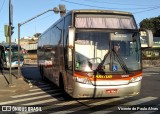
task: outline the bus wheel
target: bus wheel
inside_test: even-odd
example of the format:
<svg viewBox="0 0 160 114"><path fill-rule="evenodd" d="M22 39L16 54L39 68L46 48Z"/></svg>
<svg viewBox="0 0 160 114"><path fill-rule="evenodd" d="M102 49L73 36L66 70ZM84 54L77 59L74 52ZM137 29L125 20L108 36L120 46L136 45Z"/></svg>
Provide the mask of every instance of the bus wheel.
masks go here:
<svg viewBox="0 0 160 114"><path fill-rule="evenodd" d="M64 84L63 80L62 75L60 75L59 80L59 86L62 91L64 91Z"/></svg>
<svg viewBox="0 0 160 114"><path fill-rule="evenodd" d="M42 74L42 69L40 64L38 67L40 74Z"/></svg>
<svg viewBox="0 0 160 114"><path fill-rule="evenodd" d="M71 98L65 91L63 77L62 79L62 74L60 74L59 81L59 86L63 93L63 98L66 99L66 100Z"/></svg>
<svg viewBox="0 0 160 114"><path fill-rule="evenodd" d="M40 70L41 78L44 82L45 80L44 71L43 66L40 66Z"/></svg>

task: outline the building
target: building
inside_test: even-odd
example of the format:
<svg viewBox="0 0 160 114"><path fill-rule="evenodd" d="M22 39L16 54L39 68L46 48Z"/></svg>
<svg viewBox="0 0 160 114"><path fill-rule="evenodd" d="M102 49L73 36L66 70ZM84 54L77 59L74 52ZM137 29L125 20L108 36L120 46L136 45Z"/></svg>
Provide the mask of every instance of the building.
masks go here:
<svg viewBox="0 0 160 114"><path fill-rule="evenodd" d="M153 39L154 43L152 48L143 48L142 46L142 56L143 62L142 60L143 64L143 67L157 66L160 65L160 37L154 37Z"/></svg>
<svg viewBox="0 0 160 114"><path fill-rule="evenodd" d="M24 37L20 39L20 44L22 48L26 50L26 54L24 56L24 64L37 64L37 49L38 37L32 36L34 37ZM16 41L17 45L18 43L18 38Z"/></svg>
<svg viewBox="0 0 160 114"><path fill-rule="evenodd" d="M141 48L144 50L142 52L143 56L142 54L144 60L145 59L160 59L160 37L153 37L153 39L154 43L152 48L145 48L147 49L143 48L145 49ZM143 44L142 43L142 45L143 45Z"/></svg>

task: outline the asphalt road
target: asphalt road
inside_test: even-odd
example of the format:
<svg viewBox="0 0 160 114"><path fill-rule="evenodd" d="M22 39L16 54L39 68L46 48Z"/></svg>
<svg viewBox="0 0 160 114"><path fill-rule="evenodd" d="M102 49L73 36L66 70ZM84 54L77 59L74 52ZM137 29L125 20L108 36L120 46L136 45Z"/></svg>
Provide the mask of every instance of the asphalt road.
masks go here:
<svg viewBox="0 0 160 114"><path fill-rule="evenodd" d="M18 109L14 107L18 106L22 108L21 109L25 108L24 109L23 111L27 110L31 110L31 108L37 108L37 110L41 111L41 109L43 113L63 114L68 113L83 113L90 114L88 113L99 114L107 114L105 113L114 114L131 114L129 113L136 114L159 114L160 112L160 87L159 89L160 81L160 67L156 67L144 69L141 91L140 95L132 97L109 98L97 99L73 99L69 97L64 96L63 92L60 89L50 82L46 82L42 81L37 67L35 66L24 66L22 69L24 77L30 80L32 84L30 89L20 94L12 96L6 100L0 103L1 106L5 105L9 106L11 105L14 111L18 110Z"/></svg>

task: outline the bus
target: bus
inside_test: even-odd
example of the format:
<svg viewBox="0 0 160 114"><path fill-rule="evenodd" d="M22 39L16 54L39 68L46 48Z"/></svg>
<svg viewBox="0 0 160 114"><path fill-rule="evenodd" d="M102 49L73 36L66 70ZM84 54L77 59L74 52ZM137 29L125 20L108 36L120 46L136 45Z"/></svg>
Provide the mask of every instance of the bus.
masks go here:
<svg viewBox="0 0 160 114"><path fill-rule="evenodd" d="M1 56L0 54L1 58L1 68L8 68L6 69L10 68L9 55L9 44L5 43L6 44L2 43L4 44L0 44ZM14 44L12 44L11 47L11 68L17 68L18 66L18 45ZM24 61L23 55L21 47L20 48L20 68L23 64L23 60Z"/></svg>
<svg viewBox="0 0 160 114"><path fill-rule="evenodd" d="M43 79L47 78L48 79L62 89L73 98L94 98L109 97L130 96L139 94L140 92L142 76L142 66L140 36L140 31L138 28L133 15L128 12L117 11L107 10L73 10L68 12L65 16L61 18L47 29L39 38L37 50L38 58L38 66ZM150 39L149 38L153 33L146 29L146 38ZM152 42L148 40L148 46L152 46Z"/></svg>

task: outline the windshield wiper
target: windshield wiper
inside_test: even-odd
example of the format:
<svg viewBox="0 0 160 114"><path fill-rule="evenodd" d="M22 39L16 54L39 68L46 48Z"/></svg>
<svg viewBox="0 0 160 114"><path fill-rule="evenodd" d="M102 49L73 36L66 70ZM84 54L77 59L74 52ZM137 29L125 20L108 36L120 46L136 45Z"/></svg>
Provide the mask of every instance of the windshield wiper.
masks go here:
<svg viewBox="0 0 160 114"><path fill-rule="evenodd" d="M111 52L110 49L104 56L104 57L100 64L97 66L96 71L99 69L101 69L106 59Z"/></svg>
<svg viewBox="0 0 160 114"><path fill-rule="evenodd" d="M127 75L129 72L129 70L127 66L121 57L122 56L119 56L117 52L113 49L112 48L112 52L116 55L117 59L120 64L122 68L126 73Z"/></svg>
<svg viewBox="0 0 160 114"><path fill-rule="evenodd" d="M106 53L103 59L96 69L96 71L102 68L103 65L106 59L110 53L114 53L116 56L119 63L122 68L126 73L127 75L129 72L128 68L122 58L118 55L116 51L115 52L113 48L112 50L108 50L110 51Z"/></svg>

